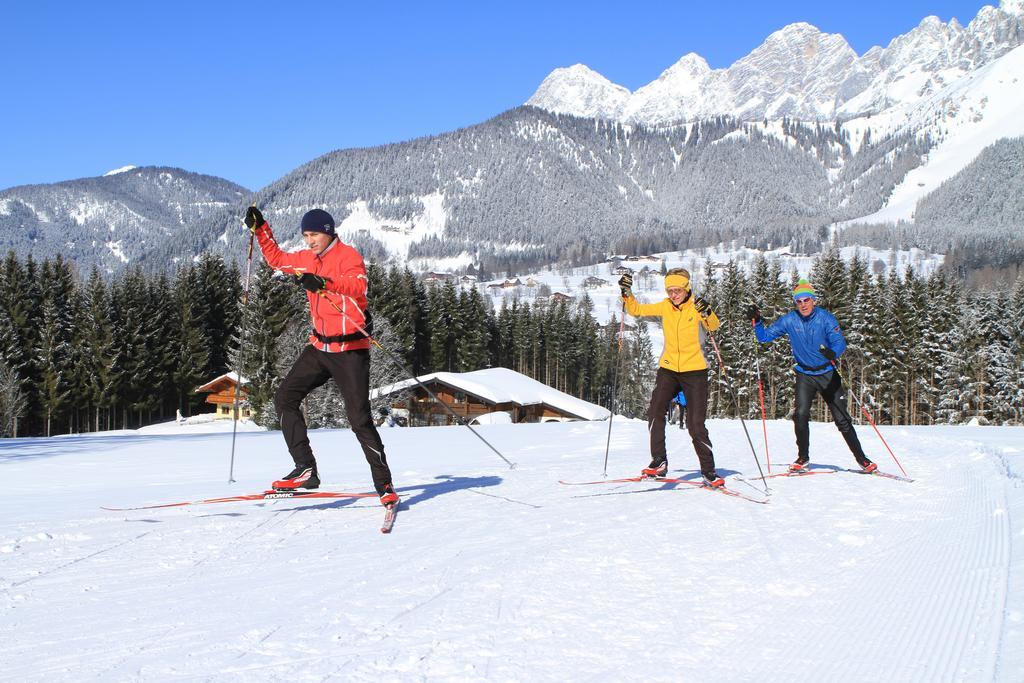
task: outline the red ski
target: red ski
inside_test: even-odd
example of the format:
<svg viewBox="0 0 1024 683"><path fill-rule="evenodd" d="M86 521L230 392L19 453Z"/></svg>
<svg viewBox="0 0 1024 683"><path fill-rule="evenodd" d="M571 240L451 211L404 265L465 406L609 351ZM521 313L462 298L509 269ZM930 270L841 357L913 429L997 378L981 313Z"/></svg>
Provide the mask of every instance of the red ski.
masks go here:
<svg viewBox="0 0 1024 683"><path fill-rule="evenodd" d="M133 507L112 507L104 506L100 509L111 511L124 511L154 509L218 503L227 503L260 500L270 500L294 498L338 499L343 498L361 498L376 497L376 493L356 493L321 491L317 490L305 491L281 491L272 489L261 493L247 494L225 497L149 505Z"/></svg>
<svg viewBox="0 0 1024 683"><path fill-rule="evenodd" d="M905 482L914 482L914 479L878 470L871 472L866 472L862 470L846 469L845 472L855 473L864 475L875 476L892 479Z"/></svg>
<svg viewBox="0 0 1024 683"><path fill-rule="evenodd" d="M381 532L387 534L391 533L396 519L398 508L398 503L385 506L385 514L384 521L380 529Z"/></svg>
<svg viewBox="0 0 1024 683"><path fill-rule="evenodd" d="M840 470L824 469L816 469L814 470L810 470L791 472L788 471L784 472L767 475L763 477L755 477L749 480L759 480L780 477L790 477L794 478L820 474L830 474L835 473Z"/></svg>
<svg viewBox="0 0 1024 683"><path fill-rule="evenodd" d="M560 480L559 483L565 485L590 485L603 484L622 483L646 481L656 481L655 479L641 476L634 477L613 479L605 479L597 481L577 482L569 482Z"/></svg>
<svg viewBox="0 0 1024 683"><path fill-rule="evenodd" d="M701 480L693 480L661 477L655 478L638 476L626 478L586 482L574 482L558 481L564 485L588 485L641 482L676 484L683 484L697 487L705 490L712 491L760 504L767 504L769 500L756 498L725 487L710 487Z"/></svg>

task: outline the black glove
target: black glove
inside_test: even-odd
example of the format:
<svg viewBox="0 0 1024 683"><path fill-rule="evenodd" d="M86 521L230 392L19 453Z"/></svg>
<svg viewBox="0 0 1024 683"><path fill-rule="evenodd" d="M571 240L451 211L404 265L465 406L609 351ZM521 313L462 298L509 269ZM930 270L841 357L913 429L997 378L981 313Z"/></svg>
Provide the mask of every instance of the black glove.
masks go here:
<svg viewBox="0 0 1024 683"><path fill-rule="evenodd" d="M628 272L621 276L618 282L621 294L624 298L631 296L631 288L633 281L632 272Z"/></svg>
<svg viewBox="0 0 1024 683"><path fill-rule="evenodd" d="M755 323L760 322L762 319L761 313L759 307L755 304L748 306L746 318L751 320Z"/></svg>
<svg viewBox="0 0 1024 683"><path fill-rule="evenodd" d="M255 232L259 228L266 222L260 211L253 205L248 208L246 214L244 221L245 224L251 232Z"/></svg>
<svg viewBox="0 0 1024 683"><path fill-rule="evenodd" d="M837 356L835 352L829 348L823 345L822 344L819 348L820 353L824 356L831 362L833 362L836 360Z"/></svg>
<svg viewBox="0 0 1024 683"><path fill-rule="evenodd" d="M322 291L326 288L327 279L321 276L309 273L305 273L301 275L296 275L296 282L309 291L314 293L318 293Z"/></svg>
<svg viewBox="0 0 1024 683"><path fill-rule="evenodd" d="M702 318L706 318L714 313L711 304L698 295L694 300L694 305L697 311L701 316Z"/></svg>

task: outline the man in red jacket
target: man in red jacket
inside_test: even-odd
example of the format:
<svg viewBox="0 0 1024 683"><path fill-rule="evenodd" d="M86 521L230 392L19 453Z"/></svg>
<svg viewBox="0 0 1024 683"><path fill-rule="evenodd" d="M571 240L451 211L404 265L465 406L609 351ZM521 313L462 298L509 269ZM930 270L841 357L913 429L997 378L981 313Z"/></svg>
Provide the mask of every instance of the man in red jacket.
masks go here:
<svg viewBox="0 0 1024 683"><path fill-rule="evenodd" d="M301 410L301 402L311 392L333 378L341 391L350 425L370 466L375 488L385 506L396 505L399 499L394 490L381 439L372 421L369 398L370 345L366 297L367 281L363 259L357 251L336 238L334 218L324 210L314 209L303 215L301 231L308 249L288 253L280 249L269 226L258 209L254 205L247 210L245 224L255 235L265 259L272 268L293 274L307 291L313 329L307 345L275 393L275 406L295 469L272 485L274 489L282 490L319 488L319 480L316 461L309 442L306 423Z"/></svg>

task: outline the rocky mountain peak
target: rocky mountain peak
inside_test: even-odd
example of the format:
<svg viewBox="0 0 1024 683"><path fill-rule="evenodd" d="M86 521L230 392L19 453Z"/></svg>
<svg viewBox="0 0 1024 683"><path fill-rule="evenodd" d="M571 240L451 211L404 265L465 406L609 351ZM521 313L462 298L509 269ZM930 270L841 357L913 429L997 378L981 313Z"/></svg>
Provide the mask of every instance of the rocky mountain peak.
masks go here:
<svg viewBox="0 0 1024 683"><path fill-rule="evenodd" d="M582 64L576 64L570 67L556 69L549 74L538 89L526 104L559 113L566 113L594 118L618 118L630 94L629 90L612 82L597 72Z"/></svg>
<svg viewBox="0 0 1024 683"><path fill-rule="evenodd" d="M553 71L528 103L552 111L652 125L668 124L720 115L751 119L788 116L809 120L829 120L877 113L891 107L916 102L1024 43L1024 0L1002 0L998 7L984 6L966 28L956 18L946 23L936 16L925 17L913 30L892 40L886 48L874 47L859 58L841 34L826 34L807 22L795 22L774 32L760 45L727 69L712 70L701 56L689 52L654 81L633 93L612 83L582 65Z"/></svg>

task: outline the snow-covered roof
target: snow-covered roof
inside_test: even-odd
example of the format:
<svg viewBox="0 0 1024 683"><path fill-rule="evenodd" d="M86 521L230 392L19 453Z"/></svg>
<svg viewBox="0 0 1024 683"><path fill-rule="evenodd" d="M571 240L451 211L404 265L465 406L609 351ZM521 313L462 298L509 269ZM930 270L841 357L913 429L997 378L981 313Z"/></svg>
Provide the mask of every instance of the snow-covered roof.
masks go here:
<svg viewBox="0 0 1024 683"><path fill-rule="evenodd" d="M498 367L463 373L437 372L418 377L419 381L425 384L435 380L441 383L495 404L511 402L520 405L530 405L543 404L584 420L603 420L609 418L609 411L601 406L579 399L510 369ZM377 388L370 392L371 399L413 387L417 382L409 380Z"/></svg>
<svg viewBox="0 0 1024 683"><path fill-rule="evenodd" d="M239 375L235 372L231 371L220 376L195 389L194 392L204 392L217 391L222 383L229 380L231 384L238 384ZM244 386L251 382L246 378L242 377L241 385Z"/></svg>

